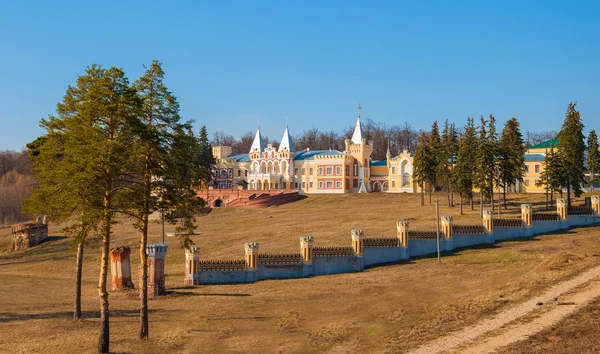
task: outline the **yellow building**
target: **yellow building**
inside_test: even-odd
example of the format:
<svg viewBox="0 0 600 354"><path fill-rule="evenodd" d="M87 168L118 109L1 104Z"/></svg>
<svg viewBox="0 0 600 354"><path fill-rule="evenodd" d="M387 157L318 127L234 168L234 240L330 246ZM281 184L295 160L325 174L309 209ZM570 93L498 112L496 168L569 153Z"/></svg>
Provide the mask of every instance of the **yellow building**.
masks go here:
<svg viewBox="0 0 600 354"><path fill-rule="evenodd" d="M522 186L517 186L517 191L529 193L545 193L545 187L542 183L541 174L544 170L544 160L547 152L558 147L558 138L554 138L544 142L534 145L527 149L524 156L525 164L525 173Z"/></svg>

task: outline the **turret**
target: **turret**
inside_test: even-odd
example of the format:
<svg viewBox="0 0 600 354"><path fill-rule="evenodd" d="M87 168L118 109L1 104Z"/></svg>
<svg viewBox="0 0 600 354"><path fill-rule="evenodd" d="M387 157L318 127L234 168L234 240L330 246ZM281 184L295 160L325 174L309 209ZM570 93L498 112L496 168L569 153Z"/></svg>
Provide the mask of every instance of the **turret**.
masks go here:
<svg viewBox="0 0 600 354"><path fill-rule="evenodd" d="M130 247L126 246L121 246L119 247L110 248L110 251L112 280L112 290L117 290L135 287L131 279L130 254Z"/></svg>
<svg viewBox="0 0 600 354"><path fill-rule="evenodd" d="M192 246L185 250L185 256L186 262L185 271L184 286L191 286L200 284L199 280L200 270L200 247L196 246Z"/></svg>
<svg viewBox="0 0 600 354"><path fill-rule="evenodd" d="M312 264L313 252L313 247L314 237L312 236L301 236L300 239L300 250L303 262L303 263L308 264Z"/></svg>
<svg viewBox="0 0 600 354"><path fill-rule="evenodd" d="M600 216L600 195L594 195L592 196L591 197L591 202L592 208L597 216Z"/></svg>
<svg viewBox="0 0 600 354"><path fill-rule="evenodd" d="M452 231L453 221L453 216L442 216L441 219L442 232L443 232L445 238L448 239L452 238L453 230Z"/></svg>
<svg viewBox="0 0 600 354"><path fill-rule="evenodd" d="M363 256L364 244L364 231L362 230L352 230L351 232L352 244L354 251L355 255L361 257Z"/></svg>
<svg viewBox="0 0 600 354"><path fill-rule="evenodd" d="M531 228L533 226L532 223L532 205L530 204L522 204L521 207L521 214L523 222L523 226L527 228Z"/></svg>
<svg viewBox="0 0 600 354"><path fill-rule="evenodd" d="M567 221L568 216L567 205L567 200L564 198L558 198L556 201L557 208L557 212L559 216L561 221Z"/></svg>
<svg viewBox="0 0 600 354"><path fill-rule="evenodd" d="M213 146L212 149L213 157L217 160L224 159L232 155L232 147L228 146Z"/></svg>
<svg viewBox="0 0 600 354"><path fill-rule="evenodd" d="M493 210L488 209L483 211L483 225L485 229L486 233L491 234L493 233Z"/></svg>
<svg viewBox="0 0 600 354"><path fill-rule="evenodd" d="M400 245L403 247L408 247L408 239L409 221L398 221L397 224L397 236L399 240Z"/></svg>
<svg viewBox="0 0 600 354"><path fill-rule="evenodd" d="M259 243L257 242L249 242L244 244L245 248L245 253L246 267L248 271L257 271L258 269L258 261Z"/></svg>

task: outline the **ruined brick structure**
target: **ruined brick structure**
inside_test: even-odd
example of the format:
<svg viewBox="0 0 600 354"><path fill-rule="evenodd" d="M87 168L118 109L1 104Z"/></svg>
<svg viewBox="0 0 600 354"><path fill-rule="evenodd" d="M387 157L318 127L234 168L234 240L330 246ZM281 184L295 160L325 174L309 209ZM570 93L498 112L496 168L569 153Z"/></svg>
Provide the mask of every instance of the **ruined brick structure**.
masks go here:
<svg viewBox="0 0 600 354"><path fill-rule="evenodd" d="M164 264L165 257L167 253L167 244L149 244L146 246L147 260L147 265L148 269L147 273L148 277L148 286L147 290L148 298L153 298L159 296L166 295ZM138 268L140 282L142 281L142 268ZM140 290L142 288L140 283Z"/></svg>
<svg viewBox="0 0 600 354"><path fill-rule="evenodd" d="M126 246L121 246L119 247L111 248L110 252L111 262L112 284L112 290L119 290L129 288L134 288L134 285L131 279L130 252L131 254L130 247Z"/></svg>
<svg viewBox="0 0 600 354"><path fill-rule="evenodd" d="M12 231L13 239L11 247L11 250L14 251L36 246L48 237L48 219L46 215L42 218L38 216L34 223L25 223L17 224Z"/></svg>

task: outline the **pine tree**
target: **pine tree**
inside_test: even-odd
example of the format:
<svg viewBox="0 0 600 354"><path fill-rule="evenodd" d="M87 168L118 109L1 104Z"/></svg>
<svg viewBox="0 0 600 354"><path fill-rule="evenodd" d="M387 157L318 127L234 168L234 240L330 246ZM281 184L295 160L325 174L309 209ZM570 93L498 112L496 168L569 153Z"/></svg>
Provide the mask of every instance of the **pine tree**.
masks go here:
<svg viewBox="0 0 600 354"><path fill-rule="evenodd" d="M507 188L515 187L517 181L523 183L525 165L524 160L524 144L521 132L520 133L519 123L516 118L512 118L506 122L502 133L498 148L498 160L500 184L503 186L503 197L505 210L507 209L506 196L506 192Z"/></svg>
<svg viewBox="0 0 600 354"><path fill-rule="evenodd" d="M595 191L594 184L596 180L596 174L600 169L600 149L597 135L595 130L590 130L588 138L588 144L587 167L590 172L590 181L589 181L592 193Z"/></svg>
<svg viewBox="0 0 600 354"><path fill-rule="evenodd" d="M565 120L558 135L558 153L564 169L566 179L567 197L568 206L571 206L571 189L576 197L582 195L581 183L584 182L584 163L585 145L583 131L584 126L579 113L576 109L576 103L570 103L567 109Z"/></svg>
<svg viewBox="0 0 600 354"><path fill-rule="evenodd" d="M483 203L485 198L489 198L491 200L493 197L493 193L495 170L495 157L496 153L494 117L491 114L489 122L482 117L480 118L481 124L479 128L479 135L477 143L477 151L475 161L475 185L480 191L480 217L483 217Z"/></svg>
<svg viewBox="0 0 600 354"><path fill-rule="evenodd" d="M433 193L438 185L438 174L437 170L441 160L441 158L439 155L442 149L441 140L437 120L432 125L431 131L429 135L428 146L427 153L428 151L428 156L426 157L427 165L427 180L429 183L429 201L431 205L432 191Z"/></svg>
<svg viewBox="0 0 600 354"><path fill-rule="evenodd" d="M206 184L210 180L211 176L211 166L214 165L215 161L212 151L211 145L209 140L207 131L206 126L202 126L199 136L199 147L200 151L199 156L199 162L200 164L198 172L198 177L202 182Z"/></svg>
<svg viewBox="0 0 600 354"><path fill-rule="evenodd" d="M452 178L453 189L458 192L461 200L460 203L460 212L463 216L463 199L468 199L472 201L473 197L473 190L474 176L473 172L475 164L475 158L477 147L477 141L473 118L468 117L463 136L458 141L458 148L456 165L454 166Z"/></svg>
<svg viewBox="0 0 600 354"><path fill-rule="evenodd" d="M429 159L431 155L429 151L428 140L426 133L422 132L419 138L418 143L415 154L413 160L413 176L421 189L421 206L425 205L424 204L424 185L428 178L428 171L430 163Z"/></svg>
<svg viewBox="0 0 600 354"><path fill-rule="evenodd" d="M110 241L115 211L121 208L122 194L126 186L126 177L132 173L129 169L135 159L134 147L137 141L135 131L137 116L141 107L136 92L131 87L122 70L117 68L104 69L96 64L87 69L85 74L79 77L76 85L68 88L62 102L57 105L57 117L51 116L47 119L42 119L41 124L46 130L48 139L40 148L40 163L36 168L36 174L40 177L39 200L49 200L53 182L62 181L56 190L57 202L63 202L63 209L56 206L49 208L60 217L75 211L81 215L79 221L83 235L89 227L98 225L102 238L101 259L98 290L101 304L100 319L101 327L98 345L98 353L108 353L110 344L109 327L109 307L107 285Z"/></svg>

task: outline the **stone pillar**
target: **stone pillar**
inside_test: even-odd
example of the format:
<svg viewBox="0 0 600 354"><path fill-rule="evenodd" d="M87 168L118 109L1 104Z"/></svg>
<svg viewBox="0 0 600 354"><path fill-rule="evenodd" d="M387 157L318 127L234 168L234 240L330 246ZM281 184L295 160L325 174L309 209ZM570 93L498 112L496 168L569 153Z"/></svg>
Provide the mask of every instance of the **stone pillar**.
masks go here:
<svg viewBox="0 0 600 354"><path fill-rule="evenodd" d="M313 254L313 245L314 237L312 236L301 236L300 239L300 252L302 256L303 262L305 264L312 264Z"/></svg>
<svg viewBox="0 0 600 354"><path fill-rule="evenodd" d="M397 236L399 240L400 246L404 247L408 247L408 235L409 221L398 221L397 224Z"/></svg>
<svg viewBox="0 0 600 354"><path fill-rule="evenodd" d="M597 216L600 216L600 195L594 195L592 196L591 197L591 204L592 208Z"/></svg>
<svg viewBox="0 0 600 354"><path fill-rule="evenodd" d="M557 212L559 216L561 221L567 221L568 217L567 206L567 202L565 198L558 198L556 201L557 208Z"/></svg>
<svg viewBox="0 0 600 354"><path fill-rule="evenodd" d="M245 246L245 253L246 267L248 271L257 271L258 269L258 261L259 243L257 242L249 242L244 244Z"/></svg>
<svg viewBox="0 0 600 354"><path fill-rule="evenodd" d="M167 252L167 244L148 244L146 247L148 274L148 291L148 298L158 297L156 296L166 295L164 262Z"/></svg>
<svg viewBox="0 0 600 354"><path fill-rule="evenodd" d="M130 247L126 246L121 246L110 249L112 283L112 290L119 290L127 288L134 288L134 285L131 279L130 252Z"/></svg>
<svg viewBox="0 0 600 354"><path fill-rule="evenodd" d="M453 233L452 229L453 221L453 216L442 216L441 219L441 223L442 231L444 235L445 238L448 239L452 238Z"/></svg>
<svg viewBox="0 0 600 354"><path fill-rule="evenodd" d="M362 230L352 230L351 233L352 242L352 246L354 250L355 255L361 257L363 256L364 242L364 231Z"/></svg>
<svg viewBox="0 0 600 354"><path fill-rule="evenodd" d="M186 264L185 271L184 286L192 286L200 284L199 280L200 274L199 266L200 258L200 247L196 246L192 246L185 250L185 254Z"/></svg>
<svg viewBox="0 0 600 354"><path fill-rule="evenodd" d="M483 225L485 229L486 233L491 234L494 232L493 229L493 210L488 209L483 211Z"/></svg>
<svg viewBox="0 0 600 354"><path fill-rule="evenodd" d="M522 204L521 207L521 214L524 228L530 228L533 226L532 223L532 204Z"/></svg>

